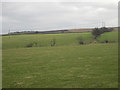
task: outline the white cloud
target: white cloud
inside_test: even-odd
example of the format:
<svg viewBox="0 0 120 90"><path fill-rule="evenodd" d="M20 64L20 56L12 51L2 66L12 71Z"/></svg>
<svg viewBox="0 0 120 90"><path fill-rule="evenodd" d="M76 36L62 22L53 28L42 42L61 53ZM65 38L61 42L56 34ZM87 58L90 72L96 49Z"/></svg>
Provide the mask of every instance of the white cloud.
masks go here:
<svg viewBox="0 0 120 90"><path fill-rule="evenodd" d="M107 3L89 2L79 2L81 3L76 2L72 3L68 2L42 2L36 3L22 2L24 3L16 2L13 3L5 2L3 4L3 32L6 33L10 27L12 31L15 31L25 29L31 30L41 29L39 30L45 29L43 30L51 29L60 28L58 29L67 28L72 28L91 27L95 27L100 26L101 22L104 21L105 21L107 26L117 26L117 4L113 3Z"/></svg>
<svg viewBox="0 0 120 90"><path fill-rule="evenodd" d="M0 0L3 2L119 2L119 0Z"/></svg>

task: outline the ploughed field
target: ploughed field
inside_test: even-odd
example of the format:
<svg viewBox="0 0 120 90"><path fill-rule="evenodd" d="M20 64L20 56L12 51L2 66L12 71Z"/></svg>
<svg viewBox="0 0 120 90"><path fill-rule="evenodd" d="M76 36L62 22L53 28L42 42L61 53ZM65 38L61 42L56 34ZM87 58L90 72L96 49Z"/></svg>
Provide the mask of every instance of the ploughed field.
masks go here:
<svg viewBox="0 0 120 90"><path fill-rule="evenodd" d="M3 42L2 51L2 64L3 84L3 88L114 88L118 87L118 36L118 32L116 31L112 31L114 32L109 32L105 33L100 37L99 38L96 43L94 43L93 36L89 33L78 33L56 34L45 34L27 35L5 36L2 37ZM78 38L82 37L84 44L80 46ZM54 38L55 40L55 46L51 47L51 42ZM32 43L33 43L31 47L27 47ZM107 39L108 43L104 43Z"/></svg>

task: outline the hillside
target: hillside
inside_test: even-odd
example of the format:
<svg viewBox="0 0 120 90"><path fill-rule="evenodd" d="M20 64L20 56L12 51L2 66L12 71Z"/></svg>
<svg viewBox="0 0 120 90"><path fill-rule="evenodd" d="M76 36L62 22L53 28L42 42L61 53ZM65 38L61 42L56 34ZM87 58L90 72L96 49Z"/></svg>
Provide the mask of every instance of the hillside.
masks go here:
<svg viewBox="0 0 120 90"><path fill-rule="evenodd" d="M90 43L93 39L93 38L90 32L82 33L72 33L52 34L47 34L19 35L3 36L2 41L3 46L2 49L2 87L5 88L59 88L118 88L118 31L114 31L112 32L108 32L101 35L97 41L97 43ZM82 37L85 44L81 45L79 44L78 37ZM56 45L52 47L51 46L51 40L52 40L55 39L56 41ZM29 45L34 42L34 45L31 47L26 47ZM106 40L110 41L107 43L103 42ZM110 42L113 41L115 42Z"/></svg>
<svg viewBox="0 0 120 90"><path fill-rule="evenodd" d="M56 41L56 46L60 46L75 45L79 45L79 43L77 42L79 42L78 38L81 37L83 38L84 43L89 44L91 42L93 42L93 37L90 32L85 32L87 33L70 33L54 34L41 34L25 35L17 35L11 36L13 35L9 36L3 36L2 40L3 40L2 46L4 46L1 48L5 49L10 48L23 48L30 44L31 43L35 42L38 44L33 46L34 47L50 47L51 45L51 40L55 39ZM117 42L118 40L118 31L116 31L112 32L105 33L98 39L98 43L100 42L104 42L104 40L108 40Z"/></svg>

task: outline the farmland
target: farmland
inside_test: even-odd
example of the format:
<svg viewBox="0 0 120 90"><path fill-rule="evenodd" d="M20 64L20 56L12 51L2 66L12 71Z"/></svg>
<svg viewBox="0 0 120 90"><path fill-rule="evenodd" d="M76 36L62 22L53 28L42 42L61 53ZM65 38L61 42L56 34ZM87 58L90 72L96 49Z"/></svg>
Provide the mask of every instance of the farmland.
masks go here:
<svg viewBox="0 0 120 90"><path fill-rule="evenodd" d="M109 32L105 33L98 38L97 43L93 43L93 36L89 33L77 33L55 34L47 34L23 35L7 36L3 36L2 41L3 39L3 43L2 52L3 54L2 59L3 57L2 63L3 84L3 88L117 88L118 86L118 36L118 32L116 31L112 31L114 32ZM82 37L85 44L86 45L79 45L77 37ZM52 38L56 40L56 45L53 47L51 47L51 42ZM27 47L30 43L34 43L32 42L38 43L31 47ZM113 42L108 43L104 43L105 40L111 41Z"/></svg>

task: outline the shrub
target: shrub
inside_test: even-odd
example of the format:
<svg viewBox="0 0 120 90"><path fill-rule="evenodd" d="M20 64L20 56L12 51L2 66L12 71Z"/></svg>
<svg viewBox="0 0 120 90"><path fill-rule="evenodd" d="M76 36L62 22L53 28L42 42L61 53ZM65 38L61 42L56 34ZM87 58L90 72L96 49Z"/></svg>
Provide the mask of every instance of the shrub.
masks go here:
<svg viewBox="0 0 120 90"><path fill-rule="evenodd" d="M51 47L55 46L56 44L56 39L52 39L54 40L51 40Z"/></svg>
<svg viewBox="0 0 120 90"><path fill-rule="evenodd" d="M79 44L82 45L84 44L83 39L81 36L77 38Z"/></svg>
<svg viewBox="0 0 120 90"><path fill-rule="evenodd" d="M32 47L33 45L33 43L29 43L26 47Z"/></svg>
<svg viewBox="0 0 120 90"><path fill-rule="evenodd" d="M109 41L107 40L103 41L106 43L109 43Z"/></svg>
<svg viewBox="0 0 120 90"><path fill-rule="evenodd" d="M37 41L36 43L34 40L33 45L37 46Z"/></svg>
<svg viewBox="0 0 120 90"><path fill-rule="evenodd" d="M80 41L79 44L82 45L85 43L82 41Z"/></svg>
<svg viewBox="0 0 120 90"><path fill-rule="evenodd" d="M37 42L33 41L35 42L30 43L27 45L26 46L26 47L30 47L37 46Z"/></svg>

